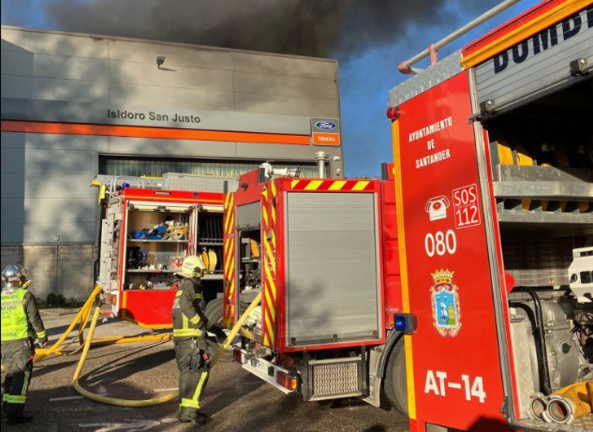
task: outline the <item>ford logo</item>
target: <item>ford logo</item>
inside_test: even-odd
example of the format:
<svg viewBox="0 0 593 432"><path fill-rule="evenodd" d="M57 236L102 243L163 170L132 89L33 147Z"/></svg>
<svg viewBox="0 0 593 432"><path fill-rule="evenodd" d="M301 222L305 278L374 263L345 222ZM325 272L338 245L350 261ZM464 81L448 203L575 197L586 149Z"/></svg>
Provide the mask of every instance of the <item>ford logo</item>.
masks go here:
<svg viewBox="0 0 593 432"><path fill-rule="evenodd" d="M337 128L337 125L331 122L325 121L320 121L315 124L315 126L317 129L328 130L332 130Z"/></svg>

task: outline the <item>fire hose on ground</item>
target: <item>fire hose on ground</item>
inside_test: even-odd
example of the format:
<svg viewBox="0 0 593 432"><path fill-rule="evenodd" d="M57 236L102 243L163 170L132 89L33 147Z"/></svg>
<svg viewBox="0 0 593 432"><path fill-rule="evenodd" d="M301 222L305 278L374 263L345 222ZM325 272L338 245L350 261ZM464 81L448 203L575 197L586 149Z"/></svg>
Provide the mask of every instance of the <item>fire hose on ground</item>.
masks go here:
<svg viewBox="0 0 593 432"><path fill-rule="evenodd" d="M97 286L87 301L78 313L67 330L50 349L37 349L34 363L39 363L51 355L73 356L82 350L82 354L75 373L72 384L75 391L85 398L99 403L116 406L132 408L148 407L169 402L178 398L179 394L175 392L162 397L148 400L126 400L106 397L95 394L83 388L79 382L81 374L89 352L91 348L110 345L162 341L172 340L172 334L131 337L118 336L114 337L102 337L93 339L94 334L100 314L100 308L96 308L86 340L84 340L84 331L88 323L95 298L102 290L102 286ZM210 362L211 369L215 366L242 328L244 322L252 311L258 306L262 298L261 292L238 321ZM61 346L75 328L79 322L79 332L76 338L63 347ZM76 349L67 353L65 350L78 341L81 345Z"/></svg>

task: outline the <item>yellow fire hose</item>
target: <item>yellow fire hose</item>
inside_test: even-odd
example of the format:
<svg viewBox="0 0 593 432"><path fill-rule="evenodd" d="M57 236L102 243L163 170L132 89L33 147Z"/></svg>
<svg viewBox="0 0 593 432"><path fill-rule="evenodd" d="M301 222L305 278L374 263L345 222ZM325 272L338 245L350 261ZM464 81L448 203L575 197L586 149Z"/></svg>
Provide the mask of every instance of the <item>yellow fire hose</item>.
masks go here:
<svg viewBox="0 0 593 432"><path fill-rule="evenodd" d="M261 303L262 297L262 293L260 292L235 325L228 336L226 340L215 355L211 361L211 368L213 368L230 345L233 340L242 329L242 326L244 322L255 308Z"/></svg>
<svg viewBox="0 0 593 432"><path fill-rule="evenodd" d="M100 309L97 308L94 315L86 342L85 341L83 352L73 379L73 386L77 393L86 398L101 403L123 407L134 408L147 407L169 402L177 398L179 394L176 392L160 398L149 400L142 400L134 401L119 399L105 397L90 392L81 387L79 383L80 375L84 366L88 353L91 347L91 343L100 313Z"/></svg>
<svg viewBox="0 0 593 432"><path fill-rule="evenodd" d="M160 398L140 401L132 401L105 397L94 394L81 387L79 383L80 375L84 366L90 348L111 345L173 340L171 334L145 336L127 337L122 336L93 338L100 312L100 308L96 309L86 341L84 339L84 331L88 323L95 298L102 290L102 286L97 286L76 316L67 330L50 349L37 349L34 363L39 363L52 354L56 355L69 356L75 355L82 350L83 352L73 379L73 387L81 396L100 403L131 408L147 407L169 402L178 397L178 391ZM236 336L242 329L242 325L252 311L260 304L262 296L261 292L236 324L224 343L211 361L210 368L214 367ZM73 340L64 346L61 346L75 328L79 322L78 334ZM63 351L78 341L81 347L69 352Z"/></svg>
<svg viewBox="0 0 593 432"><path fill-rule="evenodd" d="M148 400L140 400L136 401L119 399L102 396L89 392L80 386L79 380L89 351L92 345L95 346L92 342L94 333L99 316L100 310L97 308L94 315L86 342L85 343L83 352L73 379L73 387L80 395L88 399L99 403L116 406L131 408L141 408L153 406L169 402L179 397L178 391L162 397ZM260 293L245 312L233 328L225 341L211 360L210 369L214 367L241 329L243 323L254 309L258 306L261 301L262 295Z"/></svg>

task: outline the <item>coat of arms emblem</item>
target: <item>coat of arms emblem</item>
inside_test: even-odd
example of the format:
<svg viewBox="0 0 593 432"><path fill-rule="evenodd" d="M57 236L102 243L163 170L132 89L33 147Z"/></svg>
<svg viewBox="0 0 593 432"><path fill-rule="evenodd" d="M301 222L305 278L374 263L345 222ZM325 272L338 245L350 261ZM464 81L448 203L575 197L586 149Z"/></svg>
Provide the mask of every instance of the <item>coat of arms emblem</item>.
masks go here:
<svg viewBox="0 0 593 432"><path fill-rule="evenodd" d="M461 313L459 295L459 288L452 284L454 272L441 269L432 274L435 284L431 289L432 309L433 313L434 325L441 336L446 337L456 337L461 329Z"/></svg>

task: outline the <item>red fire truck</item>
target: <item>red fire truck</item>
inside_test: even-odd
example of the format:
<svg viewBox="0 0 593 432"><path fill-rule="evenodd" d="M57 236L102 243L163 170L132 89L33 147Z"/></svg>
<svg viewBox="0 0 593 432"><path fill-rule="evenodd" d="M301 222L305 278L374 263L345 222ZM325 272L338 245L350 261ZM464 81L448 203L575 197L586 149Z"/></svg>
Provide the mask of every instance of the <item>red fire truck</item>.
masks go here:
<svg viewBox="0 0 593 432"><path fill-rule="evenodd" d="M362 397L379 407L383 367L390 358L395 363L404 359L401 333L394 331L394 314L402 309L399 270L393 168L385 165L386 180L358 179L353 180L276 178L263 168L240 177L238 191L225 197L224 277L225 281L224 310L225 325L230 328L258 293L263 292L262 305L247 319L242 346L235 349L235 358L243 367L286 393L299 390L307 401L321 400L342 397ZM391 395L397 404L396 387L390 386ZM398 380L405 381L405 369L400 369ZM390 375L387 379L394 384L397 378ZM401 354L388 357L391 351ZM389 369L396 374L397 367Z"/></svg>
<svg viewBox="0 0 593 432"><path fill-rule="evenodd" d="M203 280L207 286L205 291L215 297L222 289L223 265L222 261L223 231L223 190L225 183L236 181L232 179L169 174L163 179L153 179L100 176L95 184L101 186L101 200L105 210L105 216L102 222L100 269L98 282L104 289L103 299L104 313L135 323L141 327L151 329L171 328L171 309L175 294L175 274L186 257L194 255L202 256L209 269Z"/></svg>
<svg viewBox="0 0 593 432"><path fill-rule="evenodd" d="M480 432L513 431L593 431L593 414L575 417L575 405L566 397L552 393L593 379L593 127L593 8L591 0L547 0L449 57L437 62L436 51L517 1L506 2L399 67L402 72L416 75L391 91L388 115L392 122L395 165L385 166L382 180L306 180L279 178L263 169L241 177L238 191L225 197L224 240L225 324L230 328L257 293L263 292L262 304L246 321L234 358L244 368L285 392L299 391L307 401L357 396L379 406L382 389L394 407L409 416L413 432L460 430ZM424 71L413 68L415 63L430 56L433 64Z"/></svg>

